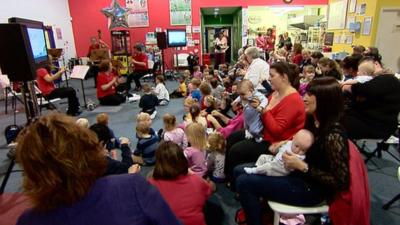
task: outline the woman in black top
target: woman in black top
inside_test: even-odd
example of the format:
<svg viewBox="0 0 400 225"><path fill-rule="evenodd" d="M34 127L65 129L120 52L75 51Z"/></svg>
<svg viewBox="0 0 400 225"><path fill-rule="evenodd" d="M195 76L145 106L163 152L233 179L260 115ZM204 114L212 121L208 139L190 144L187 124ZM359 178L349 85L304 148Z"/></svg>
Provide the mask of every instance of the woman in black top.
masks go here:
<svg viewBox="0 0 400 225"><path fill-rule="evenodd" d="M245 174L243 171L244 164L235 168L235 175L238 176L236 186L242 206L245 212L247 224L252 225L261 224L261 205L258 198L262 197L265 199L292 205L309 206L317 204L324 200L332 200L335 194L341 191L348 190L350 177L349 168L349 152L348 141L344 130L338 122L343 114L343 101L339 83L334 79L330 77L324 77L315 79L311 81L304 99L306 110L309 116L306 126L306 128L313 132L315 137L315 141L311 148L307 151L305 161L300 160L296 156L286 153L282 156L286 167L294 170L291 175L279 177Z"/></svg>
<svg viewBox="0 0 400 225"><path fill-rule="evenodd" d="M360 63L374 63L376 71L373 79L367 82L354 84L343 90L351 92L351 106L346 112L344 123L350 138L358 139L365 138L387 138L394 133L398 125L398 117L400 110L400 82L393 74L382 68L379 57L363 59Z"/></svg>

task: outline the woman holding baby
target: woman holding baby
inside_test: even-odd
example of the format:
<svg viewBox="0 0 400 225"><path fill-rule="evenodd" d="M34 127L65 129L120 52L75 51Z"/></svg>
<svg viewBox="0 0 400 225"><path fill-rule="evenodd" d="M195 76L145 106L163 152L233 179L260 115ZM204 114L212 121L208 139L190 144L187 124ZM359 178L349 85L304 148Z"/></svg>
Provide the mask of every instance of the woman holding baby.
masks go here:
<svg viewBox="0 0 400 225"><path fill-rule="evenodd" d="M244 129L233 133L227 138L227 148L224 172L228 180L232 182L233 188L233 170L235 166L244 163L256 162L257 158L268 151L268 147L272 144L292 138L294 134L304 127L305 115L304 105L301 97L295 87L299 86L299 78L286 62L277 62L270 66L270 72L269 81L274 92L268 99L268 104L265 108L260 109L263 126L263 139L260 143L252 139L246 139ZM260 108L261 99L253 98L251 104L254 108ZM241 97L245 95L246 90L238 90L238 93Z"/></svg>
<svg viewBox="0 0 400 225"><path fill-rule="evenodd" d="M313 206L326 200L332 209L338 207L330 204L338 199L341 193L349 193L350 183L354 183L353 178L350 173L350 165L354 165L354 159L359 161L364 169L362 160L357 152L349 150L348 140L344 128L339 124L344 112L343 100L339 83L333 77L325 77L312 80L304 97L304 103L307 116L305 128L313 133L314 141L310 148L305 151L305 159L303 160L292 152L283 153L282 158L285 168L292 172L286 176L271 176L264 174L249 174L243 171L243 166L235 167L236 183L236 189L239 195L241 203L246 215L246 223L252 225L261 224L262 208L259 200L261 196L265 200L300 206ZM355 199L349 199L347 208L339 213L348 213L361 209L352 206ZM368 194L368 186L364 189L360 188L357 192ZM369 210L365 214L356 219L364 218L369 219ZM365 199L368 203L363 210L369 207L369 194ZM346 224L339 222L333 221L334 224ZM351 154L353 162L349 162ZM356 224L367 224L361 222ZM358 174L359 178L363 176Z"/></svg>

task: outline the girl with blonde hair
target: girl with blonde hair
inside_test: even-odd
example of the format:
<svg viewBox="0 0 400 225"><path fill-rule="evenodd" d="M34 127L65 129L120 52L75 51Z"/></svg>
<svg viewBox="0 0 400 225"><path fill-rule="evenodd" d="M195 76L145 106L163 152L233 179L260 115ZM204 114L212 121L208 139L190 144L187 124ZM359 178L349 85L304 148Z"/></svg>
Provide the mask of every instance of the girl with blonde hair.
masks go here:
<svg viewBox="0 0 400 225"><path fill-rule="evenodd" d="M184 153L188 161L190 170L195 174L202 177L206 174L207 170L206 161L206 152L205 150L207 146L206 131L202 125L198 123L191 123L186 127L185 132L186 135L191 147L187 147L184 151Z"/></svg>

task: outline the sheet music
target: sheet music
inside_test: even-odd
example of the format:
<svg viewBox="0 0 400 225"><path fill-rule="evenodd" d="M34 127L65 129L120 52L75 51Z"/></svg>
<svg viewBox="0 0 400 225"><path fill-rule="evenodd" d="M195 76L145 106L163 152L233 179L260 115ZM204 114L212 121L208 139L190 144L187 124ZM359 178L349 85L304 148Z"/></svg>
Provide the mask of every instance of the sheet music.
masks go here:
<svg viewBox="0 0 400 225"><path fill-rule="evenodd" d="M70 76L70 78L75 79L81 79L81 80L85 79L85 77L90 67L86 65L75 65Z"/></svg>

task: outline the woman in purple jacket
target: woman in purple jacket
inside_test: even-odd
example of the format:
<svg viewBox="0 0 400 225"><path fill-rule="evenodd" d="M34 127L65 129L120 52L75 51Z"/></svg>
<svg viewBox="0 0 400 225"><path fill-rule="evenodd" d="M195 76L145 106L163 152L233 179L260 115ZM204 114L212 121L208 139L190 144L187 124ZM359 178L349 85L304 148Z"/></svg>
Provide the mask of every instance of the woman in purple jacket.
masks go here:
<svg viewBox="0 0 400 225"><path fill-rule="evenodd" d="M58 114L50 114L39 119L26 128L17 139L17 160L21 165L24 171L24 179L23 186L26 194L31 200L33 208L24 212L18 221L17 225L45 225L49 224L68 225L85 225L89 224L104 225L108 224L119 225L142 225L165 224L172 225L181 224L174 215L158 191L139 175L131 174L110 176L101 178L106 168L106 161L103 148L99 143L95 133L86 128L82 128L75 124L73 118ZM129 172L134 173L139 172L139 167L132 167Z"/></svg>

